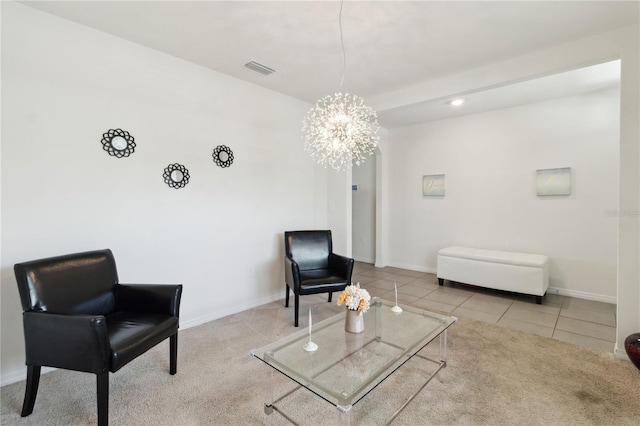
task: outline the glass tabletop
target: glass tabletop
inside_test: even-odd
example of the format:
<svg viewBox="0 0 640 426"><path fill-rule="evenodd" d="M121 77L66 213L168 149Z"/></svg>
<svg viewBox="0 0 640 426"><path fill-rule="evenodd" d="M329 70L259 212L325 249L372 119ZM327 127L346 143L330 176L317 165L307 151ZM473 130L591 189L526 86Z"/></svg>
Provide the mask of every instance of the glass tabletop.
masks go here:
<svg viewBox="0 0 640 426"><path fill-rule="evenodd" d="M339 314L313 325L311 339L319 348L313 352L304 351L304 346L310 339L307 328L261 348L252 350L251 354L292 379L332 404L345 407L353 405L377 385L456 321L455 317L445 316L405 306L400 314L391 311L394 303L374 297L369 311L364 313L365 331L356 335L344 331L345 313Z"/></svg>

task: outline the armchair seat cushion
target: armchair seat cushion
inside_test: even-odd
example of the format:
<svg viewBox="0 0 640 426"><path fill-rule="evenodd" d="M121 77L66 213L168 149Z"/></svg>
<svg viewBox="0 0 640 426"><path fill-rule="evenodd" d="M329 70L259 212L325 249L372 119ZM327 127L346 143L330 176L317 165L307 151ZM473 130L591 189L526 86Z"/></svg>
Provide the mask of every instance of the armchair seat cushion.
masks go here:
<svg viewBox="0 0 640 426"><path fill-rule="evenodd" d="M161 314L129 312L116 312L106 317L106 322L112 353L110 371L115 372L131 361L178 331L178 317Z"/></svg>
<svg viewBox="0 0 640 426"><path fill-rule="evenodd" d="M300 271L300 285L299 294L313 294L341 290L348 284L344 276L340 276L327 269L317 269L313 270Z"/></svg>

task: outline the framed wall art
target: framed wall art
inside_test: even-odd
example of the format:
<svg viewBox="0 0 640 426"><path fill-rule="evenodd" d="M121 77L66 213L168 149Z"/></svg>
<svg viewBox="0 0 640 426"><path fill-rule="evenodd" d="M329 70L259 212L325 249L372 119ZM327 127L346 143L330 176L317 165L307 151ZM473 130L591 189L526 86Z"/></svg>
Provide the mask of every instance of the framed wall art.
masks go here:
<svg viewBox="0 0 640 426"><path fill-rule="evenodd" d="M424 175L422 180L423 196L445 196L445 174L438 174L436 175Z"/></svg>
<svg viewBox="0 0 640 426"><path fill-rule="evenodd" d="M536 187L538 196L548 196L571 195L571 167L566 167L564 168L540 169L536 170Z"/></svg>

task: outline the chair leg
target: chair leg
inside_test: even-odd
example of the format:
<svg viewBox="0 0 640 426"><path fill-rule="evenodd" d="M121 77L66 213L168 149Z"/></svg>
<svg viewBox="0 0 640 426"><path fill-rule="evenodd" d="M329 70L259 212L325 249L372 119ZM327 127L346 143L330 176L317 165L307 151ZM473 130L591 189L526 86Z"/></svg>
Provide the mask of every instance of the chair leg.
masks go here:
<svg viewBox="0 0 640 426"><path fill-rule="evenodd" d="M297 327L298 327L299 311L299 294L294 294L295 309L294 318L294 326Z"/></svg>
<svg viewBox="0 0 640 426"><path fill-rule="evenodd" d="M332 296L333 292L329 292L328 295L328 302L331 302L332 300Z"/></svg>
<svg viewBox="0 0 640 426"><path fill-rule="evenodd" d="M109 398L109 371L97 374L97 408L98 426L108 426Z"/></svg>
<svg viewBox="0 0 640 426"><path fill-rule="evenodd" d="M285 289L286 293L285 300L285 307L288 307L289 305L289 294L290 292L289 285L285 283Z"/></svg>
<svg viewBox="0 0 640 426"><path fill-rule="evenodd" d="M29 365L27 367L27 380L26 385L25 394L21 416L25 417L29 415L33 412L34 407L38 388L41 370L41 366Z"/></svg>
<svg viewBox="0 0 640 426"><path fill-rule="evenodd" d="M175 375L177 371L177 359L178 337L178 333L177 333L170 337L170 374Z"/></svg>

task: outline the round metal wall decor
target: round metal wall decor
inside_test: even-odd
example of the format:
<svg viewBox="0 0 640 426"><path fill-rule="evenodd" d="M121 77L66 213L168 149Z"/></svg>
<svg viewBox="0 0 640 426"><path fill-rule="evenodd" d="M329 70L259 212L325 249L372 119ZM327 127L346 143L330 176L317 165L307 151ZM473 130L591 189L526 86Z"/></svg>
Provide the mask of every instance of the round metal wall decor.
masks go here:
<svg viewBox="0 0 640 426"><path fill-rule="evenodd" d="M134 152L136 145L134 141L134 137L129 134L129 132L119 129L110 129L108 132L104 133L101 141L103 146L103 150L107 151L110 155L118 158L127 157Z"/></svg>
<svg viewBox="0 0 640 426"><path fill-rule="evenodd" d="M183 165L176 163L171 164L164 169L163 176L165 182L169 187L177 189L182 188L188 183L190 178L188 170Z"/></svg>
<svg viewBox="0 0 640 426"><path fill-rule="evenodd" d="M224 145L218 145L214 150L212 156L215 163L220 167L226 168L230 166L233 162L234 157L232 150L228 147Z"/></svg>

